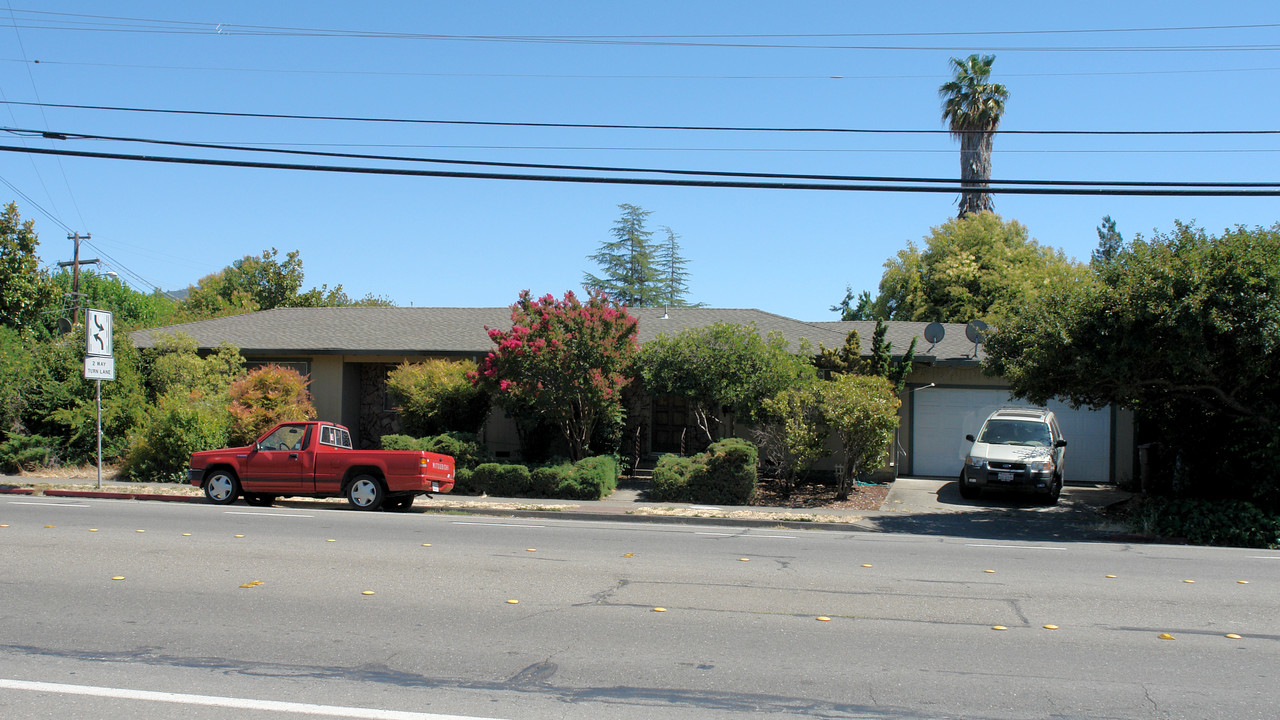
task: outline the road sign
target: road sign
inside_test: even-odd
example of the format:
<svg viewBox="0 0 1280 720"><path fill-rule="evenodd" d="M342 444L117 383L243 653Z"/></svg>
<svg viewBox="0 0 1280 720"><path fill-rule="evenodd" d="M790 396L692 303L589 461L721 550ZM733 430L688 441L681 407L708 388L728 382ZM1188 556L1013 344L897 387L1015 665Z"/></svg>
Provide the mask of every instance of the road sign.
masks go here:
<svg viewBox="0 0 1280 720"><path fill-rule="evenodd" d="M112 330L112 313L109 311L90 309L86 311L86 355L96 357L104 357L109 358L113 356Z"/></svg>
<svg viewBox="0 0 1280 720"><path fill-rule="evenodd" d="M114 381L115 377L114 357L104 357L86 356L84 364L84 378L89 379Z"/></svg>

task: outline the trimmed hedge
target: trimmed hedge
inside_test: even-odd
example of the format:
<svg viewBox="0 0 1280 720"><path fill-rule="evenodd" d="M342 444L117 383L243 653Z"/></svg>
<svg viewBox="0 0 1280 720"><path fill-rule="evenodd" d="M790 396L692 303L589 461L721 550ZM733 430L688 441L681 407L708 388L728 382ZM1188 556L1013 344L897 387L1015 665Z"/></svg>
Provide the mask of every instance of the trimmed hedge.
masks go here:
<svg viewBox="0 0 1280 720"><path fill-rule="evenodd" d="M655 468L649 496L657 502L689 502L724 505L748 505L753 497L756 489L758 452L754 444L739 438L728 438L711 445L706 452L690 458L664 456Z"/></svg>
<svg viewBox="0 0 1280 720"><path fill-rule="evenodd" d="M418 438L400 434L383 435L381 439L382 450L417 450L449 455L454 458L456 469L466 468L470 469L490 460L487 450L479 443L474 433L452 432L433 436Z"/></svg>

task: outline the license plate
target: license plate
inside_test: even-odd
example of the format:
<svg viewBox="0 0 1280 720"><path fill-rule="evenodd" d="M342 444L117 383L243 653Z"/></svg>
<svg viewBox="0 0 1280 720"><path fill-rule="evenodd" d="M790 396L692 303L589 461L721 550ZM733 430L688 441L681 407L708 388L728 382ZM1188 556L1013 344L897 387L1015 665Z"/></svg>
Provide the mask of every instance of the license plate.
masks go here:
<svg viewBox="0 0 1280 720"><path fill-rule="evenodd" d="M1003 482L1012 482L1014 478L1014 474L1011 472L998 472L997 475L997 480Z"/></svg>

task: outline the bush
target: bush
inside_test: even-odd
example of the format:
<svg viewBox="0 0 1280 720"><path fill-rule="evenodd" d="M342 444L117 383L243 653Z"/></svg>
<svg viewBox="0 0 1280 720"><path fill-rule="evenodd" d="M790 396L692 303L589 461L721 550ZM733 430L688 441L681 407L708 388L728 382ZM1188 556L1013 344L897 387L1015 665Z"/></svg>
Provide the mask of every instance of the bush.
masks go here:
<svg viewBox="0 0 1280 720"><path fill-rule="evenodd" d="M706 453L699 456L700 464L689 477L688 488L692 502L727 505L748 505L754 495L756 486L758 453L756 446L748 441L737 438L729 438L710 445Z"/></svg>
<svg viewBox="0 0 1280 720"><path fill-rule="evenodd" d="M380 437L381 450L407 450L412 451L421 450L420 441L417 439L407 435L395 434L387 434Z"/></svg>
<svg viewBox="0 0 1280 720"><path fill-rule="evenodd" d="M689 478L697 464L695 458L672 455L663 455L657 464L653 472L651 486L648 494L651 499L658 502L690 502L688 484Z"/></svg>
<svg viewBox="0 0 1280 720"><path fill-rule="evenodd" d="M569 483L561 483L556 489L555 497L584 500L599 500L611 494L617 488L618 470L618 463L615 457L610 455L602 455L582 459L573 465L573 472Z"/></svg>
<svg viewBox="0 0 1280 720"><path fill-rule="evenodd" d="M275 365L267 365L255 369L231 384L229 393L231 400L230 411L232 416L231 441L240 444L250 444L263 433L280 422L310 420L317 416L307 388L307 380L293 369Z"/></svg>
<svg viewBox="0 0 1280 720"><path fill-rule="evenodd" d="M657 502L689 502L728 505L748 505L755 493L757 478L756 470L758 455L755 445L739 438L729 438L710 445L707 452L688 458L664 456L655 468L649 496Z"/></svg>
<svg viewBox="0 0 1280 720"><path fill-rule="evenodd" d="M7 432L5 441L0 444L0 472L14 474L22 470L30 470L53 466L56 460L56 443L53 439L35 435L23 435L13 432Z"/></svg>
<svg viewBox="0 0 1280 720"><path fill-rule="evenodd" d="M482 427L490 411L491 403L489 395L482 389L474 386L467 376L477 368L475 361L432 358L419 363L403 363L390 372L387 379L388 390L399 407L401 423L407 432L420 436L434 435L451 431L476 432Z"/></svg>
<svg viewBox="0 0 1280 720"><path fill-rule="evenodd" d="M121 473L136 481L162 481L183 482L192 452L225 447L228 443L231 419L223 395L204 398L173 395L163 397L156 407L149 422L134 438L125 455Z"/></svg>
<svg viewBox="0 0 1280 720"><path fill-rule="evenodd" d="M1280 517L1266 512L1249 502L1234 500L1222 500L1149 498L1130 518L1136 530L1165 537L1184 538L1193 544L1267 548L1280 547Z"/></svg>
<svg viewBox="0 0 1280 720"><path fill-rule="evenodd" d="M429 437L417 438L401 434L382 435L381 446L383 450L405 450L424 451L447 455L454 458L456 469L473 468L484 462L492 462L487 449L478 442L476 435L471 433L453 432Z"/></svg>
<svg viewBox="0 0 1280 720"><path fill-rule="evenodd" d="M531 478L530 493L535 496L548 498L559 497L558 492L561 487L572 484L574 472L573 464L566 461L558 464L546 465L535 468L531 471Z"/></svg>
<svg viewBox="0 0 1280 720"><path fill-rule="evenodd" d="M509 497L525 495L532 487L530 470L522 465L511 465L496 463L482 463L474 469L471 480L475 492L494 496Z"/></svg>
<svg viewBox="0 0 1280 720"><path fill-rule="evenodd" d="M474 471L469 468L455 467L455 484L452 491L453 494L465 494L470 495L479 494L479 491L474 484L473 479Z"/></svg>

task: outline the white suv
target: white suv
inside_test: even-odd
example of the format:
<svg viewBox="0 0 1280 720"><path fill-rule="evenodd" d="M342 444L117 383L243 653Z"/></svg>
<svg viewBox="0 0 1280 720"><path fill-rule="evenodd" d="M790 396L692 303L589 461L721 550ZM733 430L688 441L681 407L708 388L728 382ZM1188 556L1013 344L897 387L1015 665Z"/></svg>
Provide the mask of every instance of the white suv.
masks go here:
<svg viewBox="0 0 1280 720"><path fill-rule="evenodd" d="M988 417L977 436L967 435L966 439L973 443L959 479L959 490L963 498L972 499L979 497L984 488L997 488L1036 493L1048 504L1057 504L1063 485L1063 466L1066 443L1053 412L1044 409L1019 407L998 409Z"/></svg>

